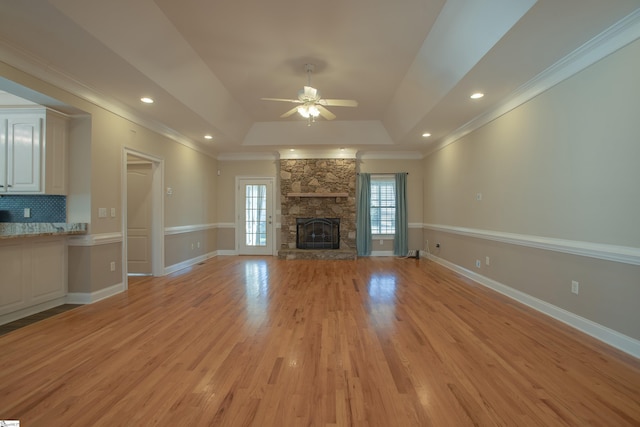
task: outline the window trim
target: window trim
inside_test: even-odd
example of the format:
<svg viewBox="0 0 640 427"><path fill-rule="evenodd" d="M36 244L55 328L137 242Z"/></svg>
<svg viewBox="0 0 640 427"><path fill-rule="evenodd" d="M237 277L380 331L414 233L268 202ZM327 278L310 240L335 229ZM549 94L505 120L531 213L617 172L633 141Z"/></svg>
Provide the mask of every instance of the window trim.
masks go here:
<svg viewBox="0 0 640 427"><path fill-rule="evenodd" d="M370 174L370 187L373 187L375 181L381 182L379 181L390 183L393 185L394 194L395 197L396 185L395 180L392 174ZM395 220L394 223L394 233L383 233L379 234L374 231L373 226L373 222L372 220L370 230L372 236L379 240L393 240L395 237L396 227ZM370 213L372 209L372 202L373 200L370 194ZM393 209L397 211L397 207L395 203L395 198L394 196L394 200ZM371 195L373 192L371 189L370 191ZM377 207L378 209L381 207Z"/></svg>

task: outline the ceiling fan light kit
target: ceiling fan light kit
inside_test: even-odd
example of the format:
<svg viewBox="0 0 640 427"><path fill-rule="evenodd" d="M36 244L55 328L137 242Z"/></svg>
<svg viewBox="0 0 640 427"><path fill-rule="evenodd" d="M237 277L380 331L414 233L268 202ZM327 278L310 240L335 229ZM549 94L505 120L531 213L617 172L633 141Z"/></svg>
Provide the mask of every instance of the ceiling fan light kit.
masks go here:
<svg viewBox="0 0 640 427"><path fill-rule="evenodd" d="M319 116L320 112L316 106L312 104L313 105L305 105L298 107L297 108L297 112L303 117L308 119L309 117L315 118Z"/></svg>
<svg viewBox="0 0 640 427"><path fill-rule="evenodd" d="M297 113L308 120L308 127L317 117L321 116L327 120L332 120L337 117L324 106L355 107L358 105L357 101L344 99L322 99L319 91L311 86L311 74L315 68L314 64L305 64L305 70L308 78L307 85L298 91L298 99L265 98L261 98L262 100L294 103L302 105L293 108L280 116L281 118L285 118Z"/></svg>

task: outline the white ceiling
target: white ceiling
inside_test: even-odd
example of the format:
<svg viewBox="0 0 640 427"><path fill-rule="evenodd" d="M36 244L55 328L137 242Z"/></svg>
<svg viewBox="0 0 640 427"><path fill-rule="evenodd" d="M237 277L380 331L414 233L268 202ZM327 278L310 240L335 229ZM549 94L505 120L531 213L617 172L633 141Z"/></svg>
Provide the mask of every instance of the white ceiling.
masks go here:
<svg viewBox="0 0 640 427"><path fill-rule="evenodd" d="M393 2L385 0L225 0L0 0L0 49L4 61L68 89L85 98L152 125L159 125L182 140L212 154L272 152L292 147L325 151L340 147L362 152L427 152L485 111L496 108L518 89L545 70L639 8L639 0L406 0ZM297 114L285 119L279 118L292 104L262 101L261 97L294 98L307 80L303 66L308 62L316 65L311 84L322 92L323 97L356 99L358 108L329 107L338 117L333 121L319 120L310 126ZM481 101L468 99L474 90L487 93ZM157 101L152 105L141 104L140 96L151 96ZM12 90L0 78L0 89ZM421 137L423 131L433 134L428 140ZM204 139L205 133L215 136L211 142ZM32 92L25 97L38 101Z"/></svg>

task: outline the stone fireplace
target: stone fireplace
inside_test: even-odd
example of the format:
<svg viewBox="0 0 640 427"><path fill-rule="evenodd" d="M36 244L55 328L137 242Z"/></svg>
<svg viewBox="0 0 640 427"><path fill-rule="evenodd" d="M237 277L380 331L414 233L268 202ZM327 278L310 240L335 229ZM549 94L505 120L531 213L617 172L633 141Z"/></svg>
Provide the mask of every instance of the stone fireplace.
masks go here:
<svg viewBox="0 0 640 427"><path fill-rule="evenodd" d="M280 163L281 219L281 245L278 257L288 259L304 258L331 259L356 259L356 211L355 207L356 159L282 159ZM298 219L336 219L340 226L333 230L322 229L322 223L315 223L318 238L324 233L324 238L328 238L330 233L337 233L338 240L332 244L335 248L321 247L300 249L298 239Z"/></svg>

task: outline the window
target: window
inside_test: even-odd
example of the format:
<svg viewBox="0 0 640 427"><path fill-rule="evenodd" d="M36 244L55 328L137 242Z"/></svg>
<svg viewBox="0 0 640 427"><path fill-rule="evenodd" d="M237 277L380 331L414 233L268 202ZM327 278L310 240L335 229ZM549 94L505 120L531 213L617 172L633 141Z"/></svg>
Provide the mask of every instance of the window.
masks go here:
<svg viewBox="0 0 640 427"><path fill-rule="evenodd" d="M395 219L396 215L395 196L395 181L392 176L386 177L379 177L371 176L371 233L374 235L386 235L395 234Z"/></svg>

